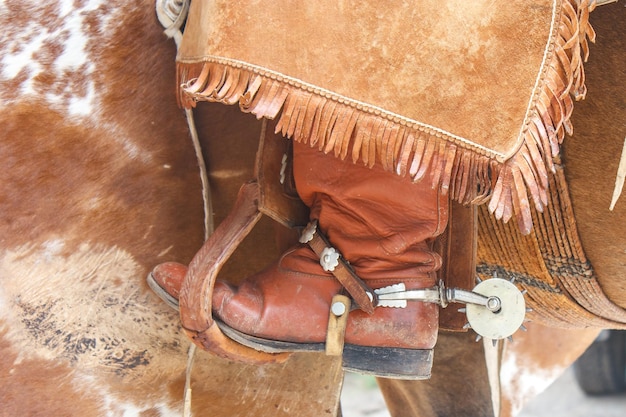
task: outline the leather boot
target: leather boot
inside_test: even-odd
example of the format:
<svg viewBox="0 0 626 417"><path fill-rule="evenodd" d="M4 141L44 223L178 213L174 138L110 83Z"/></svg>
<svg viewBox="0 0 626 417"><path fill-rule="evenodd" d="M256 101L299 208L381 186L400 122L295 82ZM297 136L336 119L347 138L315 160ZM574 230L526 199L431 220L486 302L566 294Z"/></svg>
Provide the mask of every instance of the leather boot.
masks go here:
<svg viewBox="0 0 626 417"><path fill-rule="evenodd" d="M376 166L371 168L338 159L296 142L294 146L294 176L299 196L311 209L311 220L318 224L318 229L367 286L374 290L401 283L409 290L428 288L436 286L436 271L441 267L441 258L432 249L433 239L446 228L448 210L447 199L425 181L417 183L384 171ZM320 258L307 244L301 244L289 250L273 265L243 281L237 288L219 280L215 285L213 295L213 315L225 334L243 344L266 352L299 351L323 351L327 333L331 299L345 290L335 276L320 263ZM433 348L437 340L439 305L410 301L405 308L376 307L371 315L357 308L352 309L348 316L343 354L344 368L357 372L404 379L420 379L429 377ZM171 267L154 271L153 276L166 289L178 280L172 278Z"/></svg>

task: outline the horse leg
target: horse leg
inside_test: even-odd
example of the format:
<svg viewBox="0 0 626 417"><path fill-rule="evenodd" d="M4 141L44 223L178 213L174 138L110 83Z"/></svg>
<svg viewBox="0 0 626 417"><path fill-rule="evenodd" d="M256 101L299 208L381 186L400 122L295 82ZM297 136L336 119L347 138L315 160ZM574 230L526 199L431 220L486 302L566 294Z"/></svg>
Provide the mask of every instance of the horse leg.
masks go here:
<svg viewBox="0 0 626 417"><path fill-rule="evenodd" d="M506 342L503 348L500 371L501 393L501 417L511 417L517 415L526 403L544 390L552 383L575 361L595 339L601 329L563 329L546 327L536 323L530 323L526 325L528 332L518 332L513 343Z"/></svg>
<svg viewBox="0 0 626 417"><path fill-rule="evenodd" d="M435 349L432 378L427 381L407 381L379 378L378 382L392 417L471 416L483 416L498 415L494 410L482 343L474 343L474 334L458 333L441 333ZM505 342L501 350L500 363L500 404L499 417L512 417L519 414L525 404L548 387L553 382L576 360L593 341L598 333L599 329L565 329L549 328L536 323L529 323L527 332L516 333L514 343Z"/></svg>
<svg viewBox="0 0 626 417"><path fill-rule="evenodd" d="M485 363L483 344L475 342L475 333L463 333L441 332L436 346L431 379L424 381L407 381L379 378L378 382L392 417L485 416L493 415L491 396Z"/></svg>

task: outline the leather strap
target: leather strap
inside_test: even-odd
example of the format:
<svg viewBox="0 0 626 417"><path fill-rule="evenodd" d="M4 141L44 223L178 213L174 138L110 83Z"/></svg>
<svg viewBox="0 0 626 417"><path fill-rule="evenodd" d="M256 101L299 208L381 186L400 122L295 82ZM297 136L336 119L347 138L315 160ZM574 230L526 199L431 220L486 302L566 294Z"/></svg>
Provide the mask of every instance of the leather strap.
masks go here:
<svg viewBox="0 0 626 417"><path fill-rule="evenodd" d="M454 201L450 201L449 210L449 219L446 231L438 237L435 243L435 249L442 257L443 262L441 268L438 272L438 277L443 280L447 288L459 288L470 291L475 285L476 271L477 224L477 213L476 206L472 205L464 206ZM456 303L440 310L439 323L440 329L452 331L467 331L463 328L467 320L465 315L457 311L464 305Z"/></svg>
<svg viewBox="0 0 626 417"><path fill-rule="evenodd" d="M309 245L314 252L320 257L320 263L326 272L331 272L344 287L361 309L369 314L373 314L377 301L377 297L374 291L365 284L356 274L347 262L336 249L331 246L328 240L319 229L317 226L317 220L313 220L307 227L304 232L300 241Z"/></svg>
<svg viewBox="0 0 626 417"><path fill-rule="evenodd" d="M275 122L263 120L262 128L255 166L255 177L259 185L259 211L288 228L303 227L307 224L309 217L309 209L299 198L293 183L293 171L292 142L275 133Z"/></svg>

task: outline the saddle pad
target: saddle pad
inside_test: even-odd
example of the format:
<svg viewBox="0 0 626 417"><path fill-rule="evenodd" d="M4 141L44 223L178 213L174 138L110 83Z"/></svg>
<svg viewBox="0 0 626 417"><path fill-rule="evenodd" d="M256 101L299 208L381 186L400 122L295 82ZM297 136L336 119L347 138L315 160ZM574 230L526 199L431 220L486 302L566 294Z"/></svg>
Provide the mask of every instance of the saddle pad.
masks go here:
<svg viewBox="0 0 626 417"><path fill-rule="evenodd" d="M419 180L429 180L461 204L489 202L488 208L497 218L506 221L515 215L522 232L528 234L532 226L531 201L540 212L548 202L548 176L566 131L571 132L572 99L585 96L583 61L587 55L587 38L595 38L587 17L594 4L586 0L538 0L513 2L485 0L423 0L418 2L338 1L293 2L288 0L193 0L177 60L180 104L191 108L199 99L240 105L242 110L264 118L278 119L277 131L295 140L309 143L325 152L371 166L379 163L387 170Z"/></svg>

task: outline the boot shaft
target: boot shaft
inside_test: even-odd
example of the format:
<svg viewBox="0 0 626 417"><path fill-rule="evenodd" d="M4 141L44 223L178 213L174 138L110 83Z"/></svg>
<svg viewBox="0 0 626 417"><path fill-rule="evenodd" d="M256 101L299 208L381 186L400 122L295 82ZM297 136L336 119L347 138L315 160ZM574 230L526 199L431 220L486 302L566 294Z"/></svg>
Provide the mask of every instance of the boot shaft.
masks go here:
<svg viewBox="0 0 626 417"><path fill-rule="evenodd" d="M337 158L296 142L294 146L294 177L300 198L311 208L311 218L318 220L320 227L331 242L351 264L363 279L385 276L402 278L436 271L441 265L441 257L432 250L432 240L445 229L448 216L448 199L437 189L433 189L427 181L414 183L410 180L384 171L378 165L371 168Z"/></svg>

